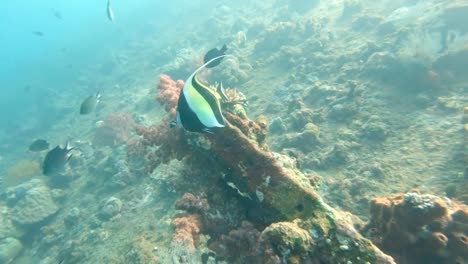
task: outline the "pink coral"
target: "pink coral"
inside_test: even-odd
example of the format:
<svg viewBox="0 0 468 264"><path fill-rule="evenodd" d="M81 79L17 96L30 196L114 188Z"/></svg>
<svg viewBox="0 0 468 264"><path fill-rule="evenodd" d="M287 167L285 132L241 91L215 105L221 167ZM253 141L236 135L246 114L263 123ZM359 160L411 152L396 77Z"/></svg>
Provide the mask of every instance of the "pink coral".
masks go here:
<svg viewBox="0 0 468 264"><path fill-rule="evenodd" d="M164 106L166 111L171 114L171 116L175 117L176 109L179 95L184 85L184 81L180 80L175 81L171 79L168 75L163 74L160 76L160 80L157 86L158 93L155 99Z"/></svg>

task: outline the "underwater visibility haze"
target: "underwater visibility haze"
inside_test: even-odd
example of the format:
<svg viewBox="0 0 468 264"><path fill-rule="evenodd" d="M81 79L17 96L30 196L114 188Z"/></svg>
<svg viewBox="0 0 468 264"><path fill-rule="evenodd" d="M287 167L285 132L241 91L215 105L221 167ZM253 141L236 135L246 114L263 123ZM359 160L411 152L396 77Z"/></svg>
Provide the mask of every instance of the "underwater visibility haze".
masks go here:
<svg viewBox="0 0 468 264"><path fill-rule="evenodd" d="M459 264L468 263L468 22L467 0L276 0L254 1L174 0L24 1L3 0L0 9L0 264L136 263L206 264L210 263L327 264Z"/></svg>

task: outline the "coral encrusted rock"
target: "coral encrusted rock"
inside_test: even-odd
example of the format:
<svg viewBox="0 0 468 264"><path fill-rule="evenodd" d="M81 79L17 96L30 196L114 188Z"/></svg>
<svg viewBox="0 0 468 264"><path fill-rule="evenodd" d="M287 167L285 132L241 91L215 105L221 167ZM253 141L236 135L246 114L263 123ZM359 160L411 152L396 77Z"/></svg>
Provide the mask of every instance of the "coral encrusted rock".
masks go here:
<svg viewBox="0 0 468 264"><path fill-rule="evenodd" d="M25 193L12 205L11 217L16 223L24 225L37 224L55 214L59 209L52 197L50 188L45 183L38 179L34 179L19 186L25 189Z"/></svg>

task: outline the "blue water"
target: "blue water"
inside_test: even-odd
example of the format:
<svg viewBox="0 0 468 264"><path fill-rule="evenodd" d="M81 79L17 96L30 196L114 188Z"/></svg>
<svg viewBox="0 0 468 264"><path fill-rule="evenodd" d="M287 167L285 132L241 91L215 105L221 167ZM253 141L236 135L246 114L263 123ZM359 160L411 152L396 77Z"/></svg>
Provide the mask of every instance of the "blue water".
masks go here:
<svg viewBox="0 0 468 264"><path fill-rule="evenodd" d="M52 122L51 117L61 117L60 113L55 112L56 100L64 100L62 95L72 93L79 95L86 91L76 91L75 87L78 78L89 66L108 59L112 51L121 48L140 37L155 35L169 25L169 20L175 9L168 3L148 0L136 1L113 1L115 21L109 21L106 14L106 1L56 1L50 0L42 1L8 0L2 2L0 10L0 38L1 42L0 57L0 130L8 134L30 119L41 119L38 125ZM54 16L54 10L60 13L62 20ZM42 32L43 36L34 35L34 31ZM93 86L90 90L97 89ZM91 80L94 76L88 76Z"/></svg>

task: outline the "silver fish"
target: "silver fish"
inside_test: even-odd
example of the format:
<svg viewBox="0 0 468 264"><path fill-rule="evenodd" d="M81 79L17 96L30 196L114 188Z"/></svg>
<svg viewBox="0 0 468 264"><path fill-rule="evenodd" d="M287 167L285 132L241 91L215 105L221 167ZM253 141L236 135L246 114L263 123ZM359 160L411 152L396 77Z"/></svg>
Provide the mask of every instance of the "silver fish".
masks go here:
<svg viewBox="0 0 468 264"><path fill-rule="evenodd" d="M108 0L107 5L107 16L110 21L113 21L114 20L114 16L111 4L111 0Z"/></svg>

